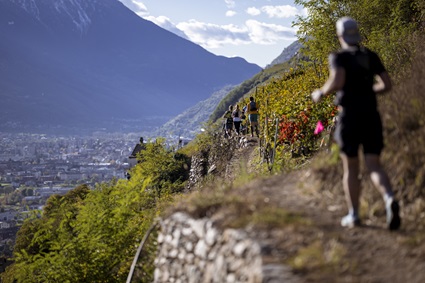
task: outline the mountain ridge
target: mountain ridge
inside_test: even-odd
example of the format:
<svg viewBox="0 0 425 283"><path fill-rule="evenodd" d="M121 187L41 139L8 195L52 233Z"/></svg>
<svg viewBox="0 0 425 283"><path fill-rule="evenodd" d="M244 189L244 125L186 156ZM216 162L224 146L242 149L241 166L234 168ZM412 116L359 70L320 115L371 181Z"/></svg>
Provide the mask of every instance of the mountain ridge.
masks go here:
<svg viewBox="0 0 425 283"><path fill-rule="evenodd" d="M0 42L0 52L6 55L0 59L0 77L4 78L0 84L0 96L4 102L0 108L0 130L60 130L67 131L73 127L77 131L86 129L101 128L112 131L137 131L148 130L160 125L189 107L207 98L216 90L228 84L237 84L262 70L259 66L247 62L241 58L229 58L214 55L196 44L175 35L138 16L117 0L91 1L73 0L65 7L60 5L64 1L22 1L0 0L0 33L5 40ZM82 20L77 26L69 15L81 14ZM85 15L79 11L81 7L85 9ZM83 22L87 25L82 34ZM25 10L22 6L31 7Z"/></svg>

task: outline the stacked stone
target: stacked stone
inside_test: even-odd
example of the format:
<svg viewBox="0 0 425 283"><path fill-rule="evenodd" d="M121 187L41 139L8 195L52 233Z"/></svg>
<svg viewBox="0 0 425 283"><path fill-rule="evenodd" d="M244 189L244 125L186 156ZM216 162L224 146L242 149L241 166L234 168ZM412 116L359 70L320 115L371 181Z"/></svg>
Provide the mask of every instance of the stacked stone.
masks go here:
<svg viewBox="0 0 425 283"><path fill-rule="evenodd" d="M189 180L186 187L188 191L195 187L206 175L217 173L219 164L226 164L234 156L234 152L238 149L257 145L257 140L243 136L241 136L234 139L220 139L216 140L217 144L213 144L213 147L196 155L192 156L191 162L191 166L189 174Z"/></svg>
<svg viewBox="0 0 425 283"><path fill-rule="evenodd" d="M161 221L161 229L158 239L158 255L155 261L156 268L154 283L175 283L182 282L197 283L237 283L241 282L252 283L262 282L262 262L259 245L248 238L242 230L226 229L223 233L213 227L212 221L208 219L200 219L196 220L183 213L176 213L169 218Z"/></svg>
<svg viewBox="0 0 425 283"><path fill-rule="evenodd" d="M208 156L208 152L201 152L201 153L192 157L191 162L191 168L189 174L189 180L187 188L189 189L201 180L207 173Z"/></svg>

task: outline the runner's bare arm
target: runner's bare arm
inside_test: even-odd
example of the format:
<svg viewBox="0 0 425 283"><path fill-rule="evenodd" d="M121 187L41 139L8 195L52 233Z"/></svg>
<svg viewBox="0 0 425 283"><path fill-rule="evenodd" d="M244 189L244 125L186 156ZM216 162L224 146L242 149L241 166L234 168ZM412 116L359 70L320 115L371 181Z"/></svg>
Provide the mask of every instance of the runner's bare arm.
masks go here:
<svg viewBox="0 0 425 283"><path fill-rule="evenodd" d="M392 89L392 85L390 77L388 73L387 72L383 72L376 76L376 81L373 86L373 89L375 93L383 93L391 90Z"/></svg>
<svg viewBox="0 0 425 283"><path fill-rule="evenodd" d="M322 96L333 92L339 90L344 86L345 80L345 70L342 68L334 68L336 69L331 68L330 71L330 75L328 79L324 85L319 89L315 90L312 94L312 98L314 102L318 102L321 98Z"/></svg>

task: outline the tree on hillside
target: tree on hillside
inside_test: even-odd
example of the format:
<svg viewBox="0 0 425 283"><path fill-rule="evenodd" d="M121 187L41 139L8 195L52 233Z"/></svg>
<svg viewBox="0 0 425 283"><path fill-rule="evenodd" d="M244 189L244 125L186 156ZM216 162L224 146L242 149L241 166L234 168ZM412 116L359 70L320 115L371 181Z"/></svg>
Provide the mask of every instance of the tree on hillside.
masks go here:
<svg viewBox="0 0 425 283"><path fill-rule="evenodd" d="M137 180L143 179L147 179L151 180L152 188L151 188L157 195L160 198L163 193L168 194L180 191L184 188L184 183L188 178L190 159L186 156L182 154L174 152L166 148L165 139L161 138L153 142L146 143L146 149L142 151L138 154L138 160L140 161L136 167L132 170L131 175L137 175Z"/></svg>
<svg viewBox="0 0 425 283"><path fill-rule="evenodd" d="M60 256L62 251L66 253L67 249L65 247L71 244L75 235L74 230L76 218L83 201L89 191L88 187L84 185L69 191L65 196L53 195L47 202L40 219L36 213L32 218L26 220L20 230L18 231L16 243L14 249L15 263L9 267L6 272L2 275L3 282L30 282L53 282L48 278L55 278L59 273L55 271L54 267L61 262Z"/></svg>
<svg viewBox="0 0 425 283"><path fill-rule="evenodd" d="M408 46L409 42L409 38L416 29L417 31L423 20L423 2L419 0L363 0L359 1L355 0L341 0L337 1L313 0L295 0L295 3L302 6L308 10L308 16L299 16L295 24L299 28L298 33L300 40L303 44L305 53L313 62L326 63L326 59L329 53L338 49L339 47L335 34L335 24L338 18L345 16L349 16L355 19L361 28L360 31L364 40L363 44L378 52L381 56L385 64L390 71L411 57Z"/></svg>

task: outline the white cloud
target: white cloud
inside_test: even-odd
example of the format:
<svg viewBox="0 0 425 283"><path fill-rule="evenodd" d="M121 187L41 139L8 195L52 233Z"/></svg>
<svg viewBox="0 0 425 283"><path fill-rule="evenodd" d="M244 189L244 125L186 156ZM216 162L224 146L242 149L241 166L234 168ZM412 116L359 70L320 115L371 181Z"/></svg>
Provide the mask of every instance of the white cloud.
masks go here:
<svg viewBox="0 0 425 283"><path fill-rule="evenodd" d="M260 10L264 12L271 18L287 18L294 17L302 13L296 7L288 5L284 5L280 6L263 6Z"/></svg>
<svg viewBox="0 0 425 283"><path fill-rule="evenodd" d="M184 32L178 28L176 26L170 19L164 16L155 17L151 16L148 16L144 18L144 19L148 20L165 29L181 37L188 39L188 38Z"/></svg>
<svg viewBox="0 0 425 283"><path fill-rule="evenodd" d="M294 40L296 32L295 28L286 27L281 25L265 23L254 20L247 20L244 24L240 26L232 24L228 25L221 25L201 22L194 19L176 24L171 21L168 17L164 16L155 17L149 15L148 10L141 0L120 0L121 2L134 11L140 16L171 32L202 46L207 49L212 49L230 45L236 46L252 44L265 45L271 45L276 43L280 40ZM306 11L299 11L295 8L290 6L263 6L261 10L252 6L245 11L252 16L256 16L264 12L271 18L281 18L292 17ZM228 18L237 14L231 7L235 7L235 0L224 0L229 10L225 13Z"/></svg>
<svg viewBox="0 0 425 283"><path fill-rule="evenodd" d="M233 25L219 25L207 23L200 22L195 20L190 20L190 21L177 24L177 28L178 28L184 32L190 40L206 48L217 48L227 44L239 45L240 44L246 44L250 42L248 31L246 27L241 28L237 26Z"/></svg>
<svg viewBox="0 0 425 283"><path fill-rule="evenodd" d="M236 15L236 12L233 10L228 10L225 15L227 16L225 17L232 17Z"/></svg>
<svg viewBox="0 0 425 283"><path fill-rule="evenodd" d="M175 26L171 21L170 19L164 16L155 17L153 16L148 16L144 19L151 21L157 25L162 27L166 29L169 29L175 27Z"/></svg>
<svg viewBox="0 0 425 283"><path fill-rule="evenodd" d="M147 8L142 2L141 0L118 0L121 2L130 9L134 11L135 13L141 17L145 17L145 16L149 15Z"/></svg>
<svg viewBox="0 0 425 283"><path fill-rule="evenodd" d="M190 21L177 24L177 28L183 31L190 40L206 48L218 48L228 44L235 45L250 44L252 43L257 44L268 45L276 43L281 39L291 40L295 40L296 29L285 27L280 25L263 23L255 20L250 20L246 21L244 26L240 27L235 25L219 25L201 22L194 20L190 20Z"/></svg>
<svg viewBox="0 0 425 283"><path fill-rule="evenodd" d="M230 9L234 8L235 6L236 5L234 0L225 0L226 6Z"/></svg>
<svg viewBox="0 0 425 283"><path fill-rule="evenodd" d="M249 7L248 9L247 7L246 13L252 16L256 16L260 14L261 14L261 10L257 9L259 8L253 7Z"/></svg>
<svg viewBox="0 0 425 283"><path fill-rule="evenodd" d="M270 24L264 23L254 20L249 20L245 22L249 32L249 36L252 42L258 44L263 44L265 45L274 44L280 40L284 39L289 40L295 40L296 29L274 24Z"/></svg>

